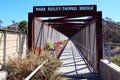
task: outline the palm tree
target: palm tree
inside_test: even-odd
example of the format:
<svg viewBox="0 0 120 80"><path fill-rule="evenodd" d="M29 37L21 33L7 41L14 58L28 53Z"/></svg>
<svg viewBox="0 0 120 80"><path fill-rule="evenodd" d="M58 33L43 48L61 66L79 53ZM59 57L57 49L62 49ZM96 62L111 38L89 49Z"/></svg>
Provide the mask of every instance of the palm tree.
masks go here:
<svg viewBox="0 0 120 80"><path fill-rule="evenodd" d="M3 22L4 21L0 20L0 29L2 26L1 25Z"/></svg>

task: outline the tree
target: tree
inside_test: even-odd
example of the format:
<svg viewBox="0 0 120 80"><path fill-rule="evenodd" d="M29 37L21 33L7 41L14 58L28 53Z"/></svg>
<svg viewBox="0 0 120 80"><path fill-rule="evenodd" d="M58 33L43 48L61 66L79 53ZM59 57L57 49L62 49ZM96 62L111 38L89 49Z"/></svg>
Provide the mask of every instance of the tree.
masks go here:
<svg viewBox="0 0 120 80"><path fill-rule="evenodd" d="M3 23L1 19L0 22L1 23Z"/></svg>
<svg viewBox="0 0 120 80"><path fill-rule="evenodd" d="M14 25L16 23L13 19L12 22Z"/></svg>
<svg viewBox="0 0 120 80"><path fill-rule="evenodd" d="M19 30L27 32L28 30L28 22L24 20L25 21L21 21L19 24Z"/></svg>
<svg viewBox="0 0 120 80"><path fill-rule="evenodd" d="M103 31L102 32L103 36L103 40L106 41L110 41L114 43L120 43L120 23L114 21L114 22L110 20L113 20L109 18L107 18L107 20L105 19L104 18L102 24L103 28L102 26ZM108 19L110 19L109 20L108 22Z"/></svg>
<svg viewBox="0 0 120 80"><path fill-rule="evenodd" d="M3 22L4 21L0 20L0 29L2 26L1 25Z"/></svg>

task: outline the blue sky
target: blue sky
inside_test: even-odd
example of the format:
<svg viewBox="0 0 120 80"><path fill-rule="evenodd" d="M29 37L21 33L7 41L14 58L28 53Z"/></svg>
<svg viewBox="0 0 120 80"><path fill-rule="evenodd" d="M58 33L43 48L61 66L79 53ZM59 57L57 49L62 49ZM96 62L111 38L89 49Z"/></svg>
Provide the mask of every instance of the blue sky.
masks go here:
<svg viewBox="0 0 120 80"><path fill-rule="evenodd" d="M103 15L103 18L107 17L111 18L115 21L117 22L119 21L120 23L120 0L1 0L0 5L0 20L4 21L3 22L2 26L7 26L11 24L12 24L12 20L15 20L13 21L19 22L23 20L28 20L28 12L32 12L33 6L47 6L62 5L83 5L96 4L98 9L96 10L101 11L102 11Z"/></svg>

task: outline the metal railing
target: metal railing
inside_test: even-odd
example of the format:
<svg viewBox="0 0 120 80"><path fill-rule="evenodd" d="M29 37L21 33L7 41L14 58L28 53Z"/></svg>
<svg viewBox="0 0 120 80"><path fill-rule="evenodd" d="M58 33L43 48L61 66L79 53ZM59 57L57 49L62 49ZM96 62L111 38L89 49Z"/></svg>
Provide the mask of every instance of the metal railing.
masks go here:
<svg viewBox="0 0 120 80"><path fill-rule="evenodd" d="M89 64L92 64L90 65L91 67L93 67L92 71L95 72L96 71L96 65L97 65L96 60L97 58L96 58L96 52L91 51L90 49L88 49L85 46L75 41L73 41L74 43L83 48L83 49L85 49L86 52L88 52L86 53L87 54L87 56L85 54L82 56L87 57L85 58L88 61ZM92 60L91 61L87 58L92 57ZM90 53L91 55L88 55L87 53ZM91 62L93 60L93 62ZM92 56L93 56L93 57ZM92 66L91 65L92 65Z"/></svg>
<svg viewBox="0 0 120 80"><path fill-rule="evenodd" d="M39 70L40 70L43 65L48 62L48 59L46 60L34 70L31 74L27 76L25 80L30 80L38 71Z"/></svg>
<svg viewBox="0 0 120 80"><path fill-rule="evenodd" d="M117 53L115 51L116 47L118 49L116 50L119 56L120 54L120 43L114 43L108 42L104 42L102 43L103 53L103 59L108 59L110 64L111 62L111 58L118 55L114 54Z"/></svg>

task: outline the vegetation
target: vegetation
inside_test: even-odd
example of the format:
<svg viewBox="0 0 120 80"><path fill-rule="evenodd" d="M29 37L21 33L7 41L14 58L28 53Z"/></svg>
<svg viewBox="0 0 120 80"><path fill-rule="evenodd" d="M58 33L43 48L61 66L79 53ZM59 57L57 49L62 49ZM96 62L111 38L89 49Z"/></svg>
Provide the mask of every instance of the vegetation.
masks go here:
<svg viewBox="0 0 120 80"><path fill-rule="evenodd" d="M20 57L18 57L14 59L10 59L7 63L7 69L9 76L8 75L8 80L23 80L36 68L44 61L47 59L48 59L48 63L47 63L38 71L34 77L32 77L32 80L60 80L60 75L59 77L57 72L56 74L56 70L61 66L61 62L57 59L52 57L50 57L50 55L46 53L44 53L40 55L39 56L36 52L35 55L32 51L29 55L29 58L27 59L23 59Z"/></svg>
<svg viewBox="0 0 120 80"><path fill-rule="evenodd" d="M0 29L2 26L3 21L1 19L0 21Z"/></svg>
<svg viewBox="0 0 120 80"><path fill-rule="evenodd" d="M112 58L112 62L119 66L120 66L120 56L116 56Z"/></svg>
<svg viewBox="0 0 120 80"><path fill-rule="evenodd" d="M19 30L24 31L28 31L28 22L26 21L21 21L19 24Z"/></svg>
<svg viewBox="0 0 120 80"><path fill-rule="evenodd" d="M103 31L102 29L103 33L103 41L105 41L113 43L120 43L120 22L116 22L112 20L113 19L106 17L108 18L103 19L103 23L102 21L103 25L103 29L102 27ZM119 53L119 49L118 46L114 47L113 45L112 48L112 52L111 50L112 54L111 57L112 55L112 62L119 66L120 66L120 56L117 55L120 55Z"/></svg>
<svg viewBox="0 0 120 80"><path fill-rule="evenodd" d="M103 18L103 41L105 41L115 43L120 43L120 22L116 22L109 18L105 18L104 20Z"/></svg>
<svg viewBox="0 0 120 80"><path fill-rule="evenodd" d="M51 41L47 41L46 46L45 44L45 49L48 50L50 50L54 48L54 47Z"/></svg>
<svg viewBox="0 0 120 80"><path fill-rule="evenodd" d="M62 43L62 45L65 45L66 44L68 40L63 40Z"/></svg>

